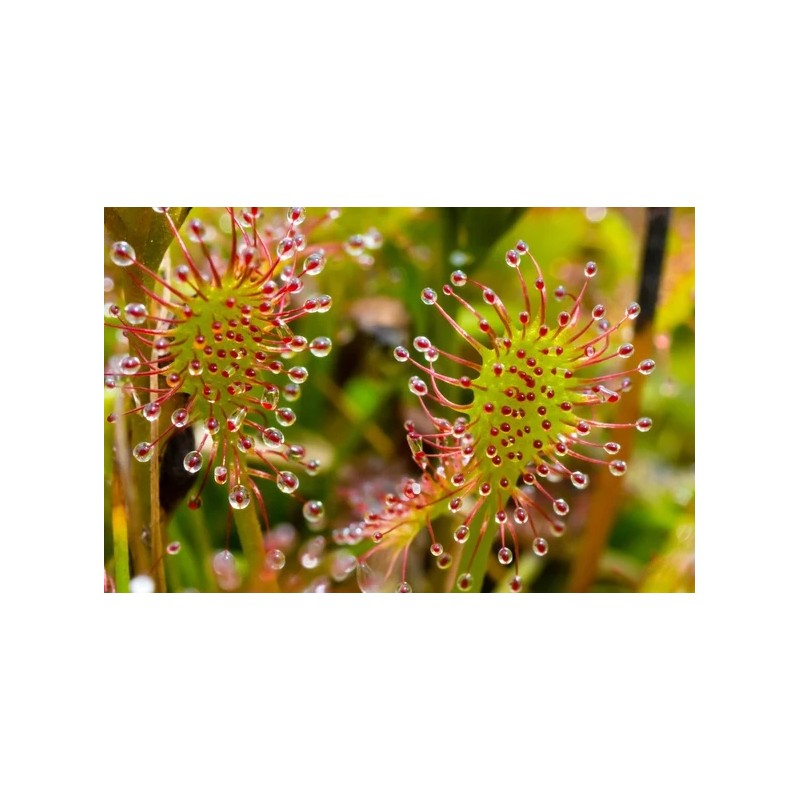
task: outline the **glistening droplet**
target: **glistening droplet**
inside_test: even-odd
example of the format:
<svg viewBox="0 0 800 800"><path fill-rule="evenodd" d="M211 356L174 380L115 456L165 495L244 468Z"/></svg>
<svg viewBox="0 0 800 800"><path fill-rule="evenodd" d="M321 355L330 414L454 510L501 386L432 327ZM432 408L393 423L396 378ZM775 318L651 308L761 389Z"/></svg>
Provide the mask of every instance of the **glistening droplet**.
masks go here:
<svg viewBox="0 0 800 800"><path fill-rule="evenodd" d="M122 267L127 267L134 263L136 256L134 248L128 243L124 241L119 241L112 244L110 251L110 258L115 265Z"/></svg>
<svg viewBox="0 0 800 800"><path fill-rule="evenodd" d="M268 551L265 557L265 566L272 571L279 571L286 565L286 557L282 550L276 548Z"/></svg>
<svg viewBox="0 0 800 800"><path fill-rule="evenodd" d="M462 591L468 591L472 587L474 580L470 573L463 573L457 577L457 587Z"/></svg>
<svg viewBox="0 0 800 800"><path fill-rule="evenodd" d="M297 477L294 473L287 471L282 471L278 473L277 480L277 485L280 491L287 494L292 494L299 486L299 481Z"/></svg>
<svg viewBox="0 0 800 800"><path fill-rule="evenodd" d="M133 447L132 453L136 460L143 463L150 461L153 455L155 449L152 444L145 442L141 442Z"/></svg>
<svg viewBox="0 0 800 800"><path fill-rule="evenodd" d="M201 453L197 451L190 451L185 457L183 463L185 470L191 473L196 473L202 468L203 458Z"/></svg>
<svg viewBox="0 0 800 800"><path fill-rule="evenodd" d="M323 503L318 500L308 500L303 507L303 516L308 522L314 524L314 523L319 524L325 521L325 511Z"/></svg>
<svg viewBox="0 0 800 800"><path fill-rule="evenodd" d="M327 337L321 336L316 338L309 344L309 349L312 354L317 357L325 357L331 352L332 346L332 341Z"/></svg>

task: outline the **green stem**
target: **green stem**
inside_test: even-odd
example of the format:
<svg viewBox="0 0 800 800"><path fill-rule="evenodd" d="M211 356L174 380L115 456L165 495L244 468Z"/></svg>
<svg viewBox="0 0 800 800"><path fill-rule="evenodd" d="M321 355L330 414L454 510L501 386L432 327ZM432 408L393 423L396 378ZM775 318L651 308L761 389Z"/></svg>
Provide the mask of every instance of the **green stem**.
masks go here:
<svg viewBox="0 0 800 800"><path fill-rule="evenodd" d="M114 474L113 483L112 522L112 536L113 542L115 587L117 592L124 593L129 592L129 583L130 579L129 564L128 535L122 485L118 474Z"/></svg>
<svg viewBox="0 0 800 800"><path fill-rule="evenodd" d="M275 579L265 580L262 576L265 552L263 542L263 536L254 503L252 502L246 507L233 513L243 552L248 565L248 578L247 587L248 591L278 591L277 581Z"/></svg>
<svg viewBox="0 0 800 800"><path fill-rule="evenodd" d="M210 537L202 515L188 510L184 508L182 513L181 528L185 536L191 540L191 548L196 557L198 565L199 575L203 577L205 591L212 592L217 592L217 583L211 566L213 553L210 542Z"/></svg>
<svg viewBox="0 0 800 800"><path fill-rule="evenodd" d="M468 592L477 593L481 591L488 565L489 555L491 551L493 538L492 534L487 530L480 539L476 541L474 548L463 547L457 570L455 572L456 580L452 591L461 592L457 585L457 578L465 569L471 558L470 573L474 581ZM474 557L471 556L474 551Z"/></svg>

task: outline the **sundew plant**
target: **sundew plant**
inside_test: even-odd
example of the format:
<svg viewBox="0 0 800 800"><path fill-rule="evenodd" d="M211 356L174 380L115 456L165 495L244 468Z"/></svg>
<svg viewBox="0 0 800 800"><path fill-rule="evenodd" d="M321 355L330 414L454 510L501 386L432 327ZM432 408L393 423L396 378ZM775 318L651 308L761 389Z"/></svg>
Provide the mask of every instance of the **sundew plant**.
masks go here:
<svg viewBox="0 0 800 800"><path fill-rule="evenodd" d="M532 208L152 208L105 208L104 253L105 592L435 592L694 591L694 209Z"/></svg>

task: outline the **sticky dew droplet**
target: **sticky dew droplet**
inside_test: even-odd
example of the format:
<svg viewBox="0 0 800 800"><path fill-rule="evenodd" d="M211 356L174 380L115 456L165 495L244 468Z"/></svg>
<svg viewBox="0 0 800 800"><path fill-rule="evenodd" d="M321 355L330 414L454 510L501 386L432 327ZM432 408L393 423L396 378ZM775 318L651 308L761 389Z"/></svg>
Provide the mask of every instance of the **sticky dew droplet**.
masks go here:
<svg viewBox="0 0 800 800"><path fill-rule="evenodd" d="M502 547L498 552L497 556L498 562L502 565L506 566L513 562L513 553L511 549L507 547Z"/></svg>
<svg viewBox="0 0 800 800"><path fill-rule="evenodd" d="M420 296L423 303L430 306L435 304L438 298L437 294L432 288L428 287L423 289Z"/></svg>
<svg viewBox="0 0 800 800"><path fill-rule="evenodd" d="M321 336L316 338L310 343L309 348L310 352L315 356L319 358L325 357L331 352L332 346L332 341L327 337Z"/></svg>
<svg viewBox="0 0 800 800"><path fill-rule="evenodd" d="M265 557L265 567L272 571L279 571L284 568L286 561L286 556L282 550L276 548L268 551Z"/></svg>
<svg viewBox="0 0 800 800"><path fill-rule="evenodd" d="M609 471L612 475L616 477L620 477L624 475L627 470L627 466L626 462L622 460L617 459L610 462L608 466Z"/></svg>
<svg viewBox="0 0 800 800"><path fill-rule="evenodd" d="M141 442L133 447L132 454L136 460L143 463L149 462L152 458L155 448L151 443L145 442Z"/></svg>
<svg viewBox="0 0 800 800"><path fill-rule="evenodd" d="M473 585L474 581L473 576L469 573L463 573L457 577L457 586L459 590L465 592L470 590Z"/></svg>
<svg viewBox="0 0 800 800"><path fill-rule="evenodd" d="M304 504L302 512L305 519L311 524L320 524L324 522L326 517L324 505L320 500L309 500Z"/></svg>
<svg viewBox="0 0 800 800"><path fill-rule="evenodd" d="M284 444L284 434L280 430L271 427L264 430L262 434L262 439L266 447L271 450L278 451L282 449Z"/></svg>
<svg viewBox="0 0 800 800"><path fill-rule="evenodd" d="M197 451L190 451L185 457L183 462L184 468L187 472L196 473L202 468L203 462L203 457L201 453Z"/></svg>
<svg viewBox="0 0 800 800"><path fill-rule="evenodd" d="M135 263L136 255L134 248L128 243L124 241L119 241L112 244L110 251L110 257L112 262L119 267L127 267Z"/></svg>
<svg viewBox="0 0 800 800"><path fill-rule="evenodd" d="M299 486L299 481L297 477L294 473L287 471L282 471L278 473L276 482L279 490L286 494L291 494L295 492Z"/></svg>

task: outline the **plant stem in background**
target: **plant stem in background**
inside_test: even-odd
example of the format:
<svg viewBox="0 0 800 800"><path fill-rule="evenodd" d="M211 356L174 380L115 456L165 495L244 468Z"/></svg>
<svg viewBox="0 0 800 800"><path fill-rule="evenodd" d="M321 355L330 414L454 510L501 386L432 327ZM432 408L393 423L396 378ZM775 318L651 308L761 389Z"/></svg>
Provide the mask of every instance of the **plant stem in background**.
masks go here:
<svg viewBox="0 0 800 800"><path fill-rule="evenodd" d="M159 495L159 474L160 455L152 460L147 471L134 470L136 489L131 494L131 475L128 438L121 424L123 408L119 408L117 414L119 433L116 443L117 458L126 490L127 526L136 574L145 574L152 569L156 592L167 591L163 560L159 557L164 553ZM163 214L157 213L150 208L106 208L104 210L104 225L111 237L129 242L135 249L144 264L154 272L158 270L164 255L174 235ZM124 273L119 276L124 283L126 298L145 303L149 301L146 292ZM155 426L144 420L137 414L130 420L135 441L148 438ZM189 207L170 209L169 214L178 227L182 224L189 212ZM143 529L141 521L149 517L150 541L150 553L146 552L141 536ZM152 378L141 386L142 394L146 397L154 382ZM145 280L145 285L152 289L152 281Z"/></svg>
<svg viewBox="0 0 800 800"><path fill-rule="evenodd" d="M130 576L129 565L128 534L126 520L123 482L119 472L115 471L112 484L112 528L114 563L114 575L116 591L122 593L128 593Z"/></svg>
<svg viewBox="0 0 800 800"><path fill-rule="evenodd" d="M235 515L236 526L240 541L248 566L247 592L259 591L264 592L278 591L277 579L266 580L263 576L263 571L265 555L262 532L255 507L252 501L248 506L237 511Z"/></svg>
<svg viewBox="0 0 800 800"><path fill-rule="evenodd" d="M595 487L590 503L585 533L572 568L567 588L571 592L588 592L596 579L598 566L621 502L623 487L609 472L603 471L595 477ZM653 351L653 326L665 253L670 214L670 208L648 208L638 301L641 311L636 321L633 344L636 352L643 359L651 358ZM640 409L643 384L635 381L630 390L621 397L619 413L621 418L637 418ZM624 453L631 454L636 432L633 427L618 430L617 439Z"/></svg>

